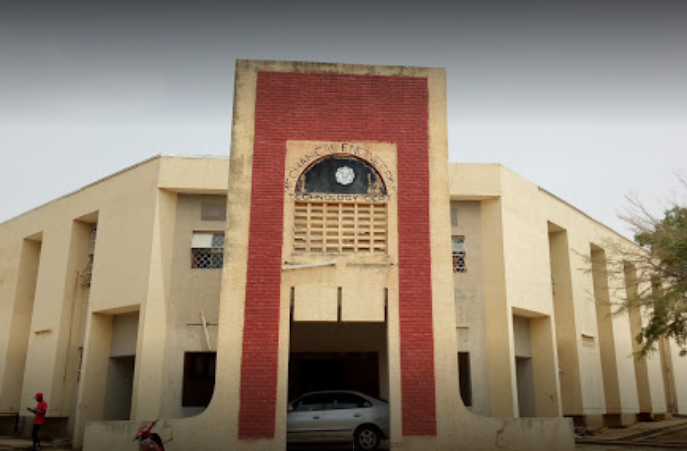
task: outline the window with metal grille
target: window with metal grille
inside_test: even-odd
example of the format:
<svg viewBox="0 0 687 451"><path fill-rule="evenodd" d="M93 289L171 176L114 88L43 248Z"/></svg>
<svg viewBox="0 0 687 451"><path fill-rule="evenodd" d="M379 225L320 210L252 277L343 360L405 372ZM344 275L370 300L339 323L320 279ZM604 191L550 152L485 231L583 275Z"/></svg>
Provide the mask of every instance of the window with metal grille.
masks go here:
<svg viewBox="0 0 687 451"><path fill-rule="evenodd" d="M191 245L191 254L192 256L191 267L198 269L218 269L223 267L224 241L224 233L218 232L194 232Z"/></svg>
<svg viewBox="0 0 687 451"><path fill-rule="evenodd" d="M387 250L387 203L350 203L295 201L294 241L294 253L328 253L349 254L358 253L385 254Z"/></svg>
<svg viewBox="0 0 687 451"><path fill-rule="evenodd" d="M463 273L467 271L466 260L466 251L465 240L464 236L453 236L452 239L453 272Z"/></svg>

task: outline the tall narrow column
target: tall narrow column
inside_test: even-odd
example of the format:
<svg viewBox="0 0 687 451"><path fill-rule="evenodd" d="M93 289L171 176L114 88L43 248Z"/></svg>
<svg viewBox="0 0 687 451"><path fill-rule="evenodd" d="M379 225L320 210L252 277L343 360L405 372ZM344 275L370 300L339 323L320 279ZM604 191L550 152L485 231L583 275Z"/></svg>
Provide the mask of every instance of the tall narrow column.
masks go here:
<svg viewBox="0 0 687 451"><path fill-rule="evenodd" d="M131 419L153 418L159 416L160 403L162 396L162 376L163 372L164 346L167 334L167 307L169 298L174 230L177 194L160 190L157 195L156 209L151 254L151 262L148 286L148 296L141 308L140 314L132 404Z"/></svg>

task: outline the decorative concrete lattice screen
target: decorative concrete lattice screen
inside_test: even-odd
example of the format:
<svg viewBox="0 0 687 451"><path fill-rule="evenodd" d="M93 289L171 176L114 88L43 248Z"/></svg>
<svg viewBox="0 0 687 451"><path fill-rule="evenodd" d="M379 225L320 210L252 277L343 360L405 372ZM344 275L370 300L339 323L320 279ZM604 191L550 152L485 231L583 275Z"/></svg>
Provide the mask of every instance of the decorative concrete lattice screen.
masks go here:
<svg viewBox="0 0 687 451"><path fill-rule="evenodd" d="M385 254L387 250L387 203L339 203L295 201L294 252L299 253L330 253L349 254L358 253Z"/></svg>

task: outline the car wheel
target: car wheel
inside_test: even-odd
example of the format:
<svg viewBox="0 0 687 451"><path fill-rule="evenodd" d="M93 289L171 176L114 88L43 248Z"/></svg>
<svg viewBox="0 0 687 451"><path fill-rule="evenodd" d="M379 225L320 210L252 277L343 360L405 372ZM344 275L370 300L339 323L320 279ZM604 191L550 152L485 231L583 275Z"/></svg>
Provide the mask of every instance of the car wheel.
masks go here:
<svg viewBox="0 0 687 451"><path fill-rule="evenodd" d="M357 429L354 436L356 449L371 450L375 450L380 446L381 435L376 427L369 425L364 425Z"/></svg>

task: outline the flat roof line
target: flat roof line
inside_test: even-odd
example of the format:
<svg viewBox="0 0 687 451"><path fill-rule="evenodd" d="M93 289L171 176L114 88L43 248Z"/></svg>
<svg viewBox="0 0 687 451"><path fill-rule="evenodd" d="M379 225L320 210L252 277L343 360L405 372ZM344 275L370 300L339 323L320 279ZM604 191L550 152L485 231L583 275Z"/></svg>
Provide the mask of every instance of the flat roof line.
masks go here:
<svg viewBox="0 0 687 451"><path fill-rule="evenodd" d="M585 217L621 238L635 246L638 244L626 237L607 225L592 217L577 207L568 202L556 195L551 192L540 186L537 186L540 192L542 192L546 194L581 214Z"/></svg>
<svg viewBox="0 0 687 451"><path fill-rule="evenodd" d="M136 168L150 163L153 161L166 157L174 158L201 159L215 158L218 159L228 159L228 156L194 155L185 156L165 154L159 154L129 166L88 184L49 201L48 201L4 221L0 223L0 225L3 225L50 204L69 197L87 189L117 176L121 174L132 170Z"/></svg>

